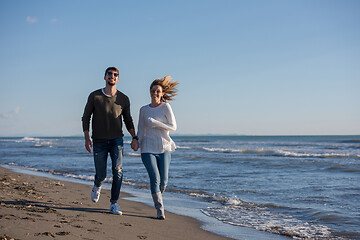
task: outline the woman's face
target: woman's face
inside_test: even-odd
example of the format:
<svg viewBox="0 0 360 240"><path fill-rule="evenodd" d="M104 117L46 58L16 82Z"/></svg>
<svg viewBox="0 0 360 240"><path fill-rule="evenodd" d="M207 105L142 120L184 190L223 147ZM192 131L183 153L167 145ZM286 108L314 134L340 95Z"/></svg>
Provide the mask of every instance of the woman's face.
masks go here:
<svg viewBox="0 0 360 240"><path fill-rule="evenodd" d="M160 103L163 96L164 95L162 87L159 85L154 85L150 90L150 92L151 100L157 103Z"/></svg>

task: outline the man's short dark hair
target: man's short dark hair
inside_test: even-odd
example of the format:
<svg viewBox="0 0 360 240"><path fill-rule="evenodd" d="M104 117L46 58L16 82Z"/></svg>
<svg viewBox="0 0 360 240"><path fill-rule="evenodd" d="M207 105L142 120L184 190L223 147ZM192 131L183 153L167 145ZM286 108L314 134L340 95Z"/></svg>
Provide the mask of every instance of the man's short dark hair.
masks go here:
<svg viewBox="0 0 360 240"><path fill-rule="evenodd" d="M105 72L105 77L108 71L111 71L109 70L116 71L118 74L119 72L119 70L115 67L108 67Z"/></svg>

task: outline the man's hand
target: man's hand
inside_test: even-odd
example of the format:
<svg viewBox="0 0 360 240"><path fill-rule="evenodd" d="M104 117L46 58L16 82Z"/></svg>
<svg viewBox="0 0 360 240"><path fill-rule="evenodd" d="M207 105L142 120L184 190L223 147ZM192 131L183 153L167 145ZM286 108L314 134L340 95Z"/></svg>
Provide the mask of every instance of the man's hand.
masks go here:
<svg viewBox="0 0 360 240"><path fill-rule="evenodd" d="M90 139L86 139L88 140L85 140L85 147L88 152L91 153L92 152L91 148L92 150L92 141Z"/></svg>
<svg viewBox="0 0 360 240"><path fill-rule="evenodd" d="M89 131L84 131L85 145L86 150L90 153L91 153L91 152L92 146L93 148L92 142L89 135Z"/></svg>
<svg viewBox="0 0 360 240"><path fill-rule="evenodd" d="M131 148L135 151L137 151L139 148L139 144L137 136L136 138L136 133L134 129L130 129L129 132L131 136L132 138L133 136L133 139L131 143Z"/></svg>
<svg viewBox="0 0 360 240"><path fill-rule="evenodd" d="M133 139L131 143L131 148L135 151L137 151L139 148L139 143L137 139Z"/></svg>

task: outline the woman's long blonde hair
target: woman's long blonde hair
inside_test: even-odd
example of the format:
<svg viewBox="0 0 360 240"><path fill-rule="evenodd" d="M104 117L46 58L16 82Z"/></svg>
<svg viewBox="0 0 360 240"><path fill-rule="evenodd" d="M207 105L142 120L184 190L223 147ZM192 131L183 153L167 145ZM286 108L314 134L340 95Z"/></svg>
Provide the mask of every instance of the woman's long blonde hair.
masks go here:
<svg viewBox="0 0 360 240"><path fill-rule="evenodd" d="M179 83L175 81L170 81L173 79L168 75L167 75L163 78L154 80L151 85L150 87L150 91L151 90L153 86L158 85L162 87L162 90L164 94L162 98L162 101L165 102L174 100L174 97L177 95L178 89L176 89L176 87Z"/></svg>

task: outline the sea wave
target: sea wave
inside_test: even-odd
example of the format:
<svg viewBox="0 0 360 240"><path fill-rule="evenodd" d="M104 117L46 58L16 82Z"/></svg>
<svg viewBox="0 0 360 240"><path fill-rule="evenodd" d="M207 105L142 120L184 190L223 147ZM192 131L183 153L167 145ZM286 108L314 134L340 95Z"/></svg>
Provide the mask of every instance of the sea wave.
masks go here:
<svg viewBox="0 0 360 240"><path fill-rule="evenodd" d="M344 140L340 142L342 143L360 143L360 139L356 139L352 140Z"/></svg>
<svg viewBox="0 0 360 240"><path fill-rule="evenodd" d="M293 157L302 158L306 157L315 158L360 158L360 155L353 154L347 153L315 153L297 152L285 150L279 150L281 149L276 150L262 149L246 149L224 148L217 148L203 147L200 149L204 150L208 152L229 153L249 154L253 154L269 156L286 157Z"/></svg>
<svg viewBox="0 0 360 240"><path fill-rule="evenodd" d="M15 142L19 143L28 142L34 142L42 140L39 138L28 137L24 137L20 139L18 138L6 138L0 139L1 142Z"/></svg>
<svg viewBox="0 0 360 240"><path fill-rule="evenodd" d="M176 149L194 149L192 147L184 146L178 146L177 144Z"/></svg>
<svg viewBox="0 0 360 240"><path fill-rule="evenodd" d="M282 150L277 150L276 152L281 155L283 156L300 157L307 157L326 158L350 158L348 157L360 158L360 155L345 154L335 153L304 153L294 152Z"/></svg>
<svg viewBox="0 0 360 240"><path fill-rule="evenodd" d="M24 138L17 140L15 140L15 142L20 143L34 143L33 147L53 147L54 142L49 140L50 139L45 139L30 137L24 137Z"/></svg>
<svg viewBox="0 0 360 240"><path fill-rule="evenodd" d="M215 152L230 153L247 153L264 154L271 154L275 152L273 150L259 149L241 149L223 148L214 148L202 147L203 150L211 152Z"/></svg>
<svg viewBox="0 0 360 240"><path fill-rule="evenodd" d="M222 205L219 207L209 207L201 210L205 215L216 218L220 221L233 225L252 228L259 230L287 236L297 239L332 239L331 234L331 229L324 225L306 222L307 221L300 220L290 215L279 213L273 210L280 209L285 209L284 207L272 205L265 205L246 202L236 198L230 198L213 195L208 195L201 193L203 194L191 194L189 195L205 198L209 198L218 201Z"/></svg>
<svg viewBox="0 0 360 240"><path fill-rule="evenodd" d="M125 156L136 157L141 157L141 154L140 153L136 153L128 152L124 154Z"/></svg>
<svg viewBox="0 0 360 240"><path fill-rule="evenodd" d="M219 203L221 207L210 207L200 210L207 216L216 218L220 221L233 225L252 228L259 230L283 235L297 239L337 239L339 238L332 237L330 228L324 225L306 222L307 221L300 220L290 215L276 212L278 210L286 210L287 208L270 204L265 205L242 201L242 200L235 197L229 198L219 195L214 194L212 195L201 192L190 192L188 195L205 199Z"/></svg>
<svg viewBox="0 0 360 240"><path fill-rule="evenodd" d="M41 139L40 138L26 137L21 138L23 139L17 140L15 141L20 143L23 142L34 142L41 141Z"/></svg>
<svg viewBox="0 0 360 240"><path fill-rule="evenodd" d="M252 228L259 230L287 236L297 239L331 239L331 229L324 225L311 223L297 219L291 216L271 211L268 208L259 206L254 204L239 204L235 205L228 205L220 207L210 207L201 210L205 215L216 218L220 221L233 225Z"/></svg>

